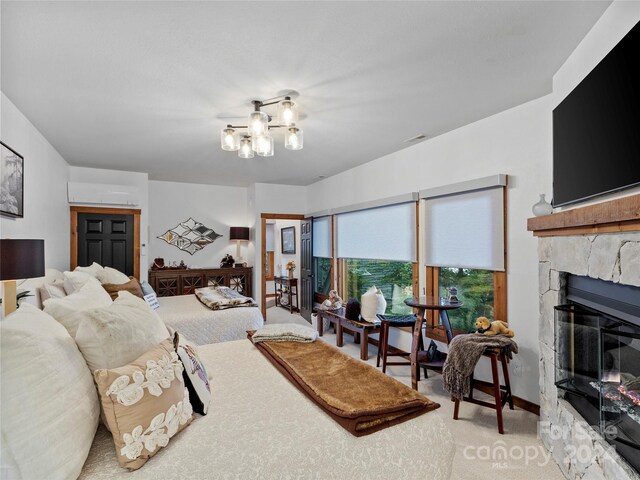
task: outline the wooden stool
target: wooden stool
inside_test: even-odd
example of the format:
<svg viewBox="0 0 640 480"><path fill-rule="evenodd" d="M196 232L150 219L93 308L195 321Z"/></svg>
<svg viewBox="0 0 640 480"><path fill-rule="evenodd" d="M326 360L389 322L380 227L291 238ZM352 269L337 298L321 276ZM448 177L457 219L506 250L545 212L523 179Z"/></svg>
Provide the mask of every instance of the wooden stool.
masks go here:
<svg viewBox="0 0 640 480"><path fill-rule="evenodd" d="M389 352L389 329L391 326L396 327L408 327L415 328L416 315L386 315L378 314L377 316L381 322L381 329L379 337L377 360L376 366L380 368L380 363L382 358L382 372L386 374L386 369L387 365L411 365L410 358L410 353L406 352ZM403 362L390 362L386 359L393 356L402 357L407 360ZM420 333L419 346L419 350L424 350L424 347L422 335ZM427 376L426 367L424 369L425 379Z"/></svg>
<svg viewBox="0 0 640 480"><path fill-rule="evenodd" d="M471 386L469 396L462 400L486 407L496 409L498 428L499 434L504 434L502 409L508 401L509 407L513 411L513 400L511 392L508 368L507 364L508 360L504 349L495 349L486 349L482 356L490 357L493 382L493 392L495 404L473 398L474 380L473 375L471 378ZM460 399L453 399L455 403L454 410L453 419L458 419ZM498 370L498 360L501 363L505 385L501 385Z"/></svg>

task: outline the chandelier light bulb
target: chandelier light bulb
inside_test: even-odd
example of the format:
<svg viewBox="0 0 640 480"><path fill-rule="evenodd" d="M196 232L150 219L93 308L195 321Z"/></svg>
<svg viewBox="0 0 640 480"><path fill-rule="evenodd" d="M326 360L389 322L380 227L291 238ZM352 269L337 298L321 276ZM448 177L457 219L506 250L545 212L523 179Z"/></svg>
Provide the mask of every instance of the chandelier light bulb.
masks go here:
<svg viewBox="0 0 640 480"><path fill-rule="evenodd" d="M254 153L253 153L251 137L245 136L240 140L240 144L238 156L241 158L245 158L249 159L254 157Z"/></svg>
<svg viewBox="0 0 640 480"><path fill-rule="evenodd" d="M266 135L268 132L268 127L269 119L268 115L260 111L254 111L249 114L248 123L249 134L253 137L256 137L262 135Z"/></svg>
<svg viewBox="0 0 640 480"><path fill-rule="evenodd" d="M285 134L285 148L289 150L301 150L303 147L303 132L301 129L294 127L290 127Z"/></svg>
<svg viewBox="0 0 640 480"><path fill-rule="evenodd" d="M265 157L269 157L274 155L274 141L272 135L264 135L256 138L256 153L260 156Z"/></svg>
<svg viewBox="0 0 640 480"><path fill-rule="evenodd" d="M240 146L239 141L239 137L235 130L229 126L226 128L221 130L221 148L226 151L237 151Z"/></svg>
<svg viewBox="0 0 640 480"><path fill-rule="evenodd" d="M288 96L278 104L278 116L279 124L287 127L292 125L296 123L298 119L298 114L295 102L292 101Z"/></svg>

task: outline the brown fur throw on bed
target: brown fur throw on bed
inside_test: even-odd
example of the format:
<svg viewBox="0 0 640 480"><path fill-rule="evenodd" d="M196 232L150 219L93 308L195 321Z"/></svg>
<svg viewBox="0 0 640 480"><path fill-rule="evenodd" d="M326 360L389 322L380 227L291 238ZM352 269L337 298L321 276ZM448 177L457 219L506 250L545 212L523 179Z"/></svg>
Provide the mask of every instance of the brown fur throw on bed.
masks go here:
<svg viewBox="0 0 640 480"><path fill-rule="evenodd" d="M501 335L486 336L479 333L455 336L449 345L447 358L443 367L443 373L444 387L454 398L459 399L469 395L471 386L470 380L478 361L487 348L504 348L508 358L512 358L512 353L518 353L518 348L516 342L507 336Z"/></svg>
<svg viewBox="0 0 640 480"><path fill-rule="evenodd" d="M410 419L440 407L438 404L369 365L344 354L322 340L309 343L289 342L263 342L255 345L285 377L343 427L355 436L363 436ZM253 331L247 333L250 340Z"/></svg>

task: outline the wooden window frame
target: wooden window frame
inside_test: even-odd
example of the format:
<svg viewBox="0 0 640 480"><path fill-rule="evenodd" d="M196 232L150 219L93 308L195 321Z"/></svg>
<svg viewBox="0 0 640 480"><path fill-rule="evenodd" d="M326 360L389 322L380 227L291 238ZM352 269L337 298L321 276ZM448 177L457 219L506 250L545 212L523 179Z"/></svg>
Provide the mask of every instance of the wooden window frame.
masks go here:
<svg viewBox="0 0 640 480"><path fill-rule="evenodd" d="M415 203L416 215L415 214L416 225L416 241L415 245L416 251L416 261L412 263L412 292L415 298L420 296L420 280L419 276L420 254L421 250L420 245L420 230L421 226L420 219L420 202L418 199ZM346 286L346 259L335 259L337 266L337 282L339 295L340 295L346 303L349 299L345 297L347 289ZM335 258L335 247L334 243L335 235L332 235L332 253ZM332 224L333 232L335 232L335 216L332 214ZM410 332L412 331L411 327L401 327L401 329Z"/></svg>
<svg viewBox="0 0 640 480"><path fill-rule="evenodd" d="M494 318L508 323L507 312L506 271L493 271L494 298ZM436 311L428 311L428 326L426 336L433 339L447 343L446 333L443 326L439 324L439 318ZM434 267L426 266L426 295L437 298L439 295L439 285L440 267ZM463 334L468 332L454 329L454 335Z"/></svg>
<svg viewBox="0 0 640 480"><path fill-rule="evenodd" d="M347 273L346 264L347 259L341 259L337 259L338 271L338 292L345 302L349 300L346 298L347 286L346 271ZM412 292L415 297L419 296L419 262L412 262ZM409 332L412 329L408 327ZM361 299L355 299L359 301Z"/></svg>
<svg viewBox="0 0 640 480"><path fill-rule="evenodd" d="M507 185L503 187L503 219L504 271L493 271L494 297L494 318L508 323L507 292ZM332 279L333 285L345 302L349 300L346 296L346 259L336 258L335 245L335 215L332 215ZM421 230L420 199L416 203L416 261L412 265L413 295L419 298L421 290L420 278L421 252L420 234ZM427 337L447 343L447 338L443 327L439 325L439 319L436 311L429 311L427 320L432 328L427 328ZM439 288L439 268L426 266L426 283L424 291L427 296L437 297ZM327 298L315 292L315 299ZM454 330L454 334L467 333L462 331ZM333 277L334 266L337 274ZM411 331L410 327L405 330Z"/></svg>
<svg viewBox="0 0 640 480"><path fill-rule="evenodd" d="M503 187L503 219L504 271L493 271L494 296L494 319L501 320L508 323L507 292L507 185ZM437 312L431 310L428 314L428 320L431 328L427 328L426 336L433 339L447 343L447 338L444 329L439 323ZM426 269L426 295L438 298L439 292L439 280L440 268L427 266ZM454 335L468 332L454 330Z"/></svg>

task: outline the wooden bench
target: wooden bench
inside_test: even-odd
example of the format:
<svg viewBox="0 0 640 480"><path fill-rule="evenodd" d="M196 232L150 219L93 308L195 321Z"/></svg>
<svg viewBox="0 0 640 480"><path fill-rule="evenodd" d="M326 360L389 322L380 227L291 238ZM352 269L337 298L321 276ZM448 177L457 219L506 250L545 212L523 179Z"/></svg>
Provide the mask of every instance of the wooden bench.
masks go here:
<svg viewBox="0 0 640 480"><path fill-rule="evenodd" d="M354 343L360 344L360 358L365 361L368 360L368 351L369 335L379 333L381 330L380 325L364 321L347 319L344 315L345 311L344 307L340 309L331 311L318 309L317 313L318 317L318 332L319 336L323 336L323 318L334 324L336 335L336 347L343 347L343 333L345 330L354 334Z"/></svg>

